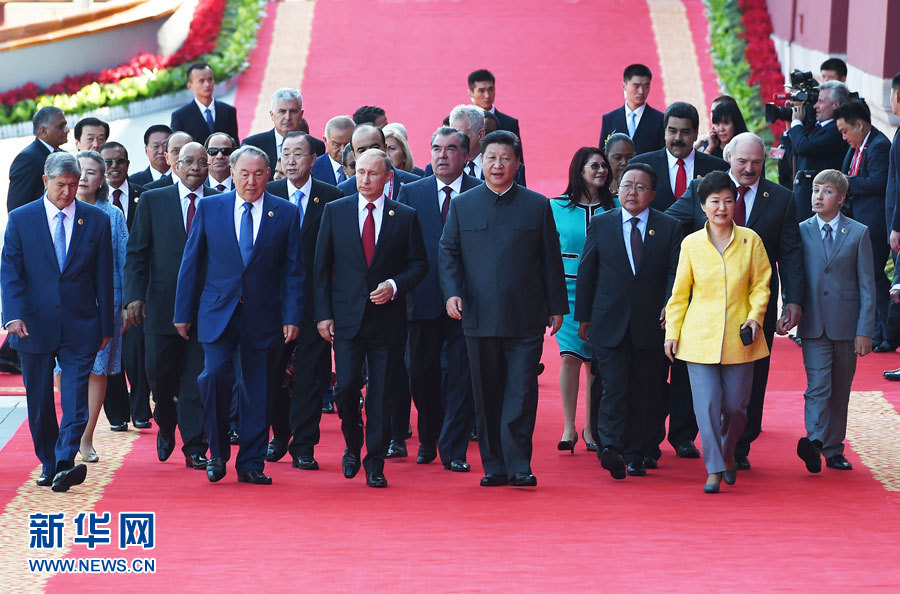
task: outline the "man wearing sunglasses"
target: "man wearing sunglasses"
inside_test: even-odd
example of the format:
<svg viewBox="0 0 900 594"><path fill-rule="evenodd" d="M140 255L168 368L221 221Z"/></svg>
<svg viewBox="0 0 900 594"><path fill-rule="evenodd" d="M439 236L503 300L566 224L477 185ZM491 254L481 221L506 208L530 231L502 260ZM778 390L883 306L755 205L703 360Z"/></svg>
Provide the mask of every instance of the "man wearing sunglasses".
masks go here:
<svg viewBox="0 0 900 594"><path fill-rule="evenodd" d="M227 192L234 189L234 185L229 162L231 153L238 147L236 141L227 134L218 132L208 137L205 144L209 165L209 172L206 185L221 192Z"/></svg>

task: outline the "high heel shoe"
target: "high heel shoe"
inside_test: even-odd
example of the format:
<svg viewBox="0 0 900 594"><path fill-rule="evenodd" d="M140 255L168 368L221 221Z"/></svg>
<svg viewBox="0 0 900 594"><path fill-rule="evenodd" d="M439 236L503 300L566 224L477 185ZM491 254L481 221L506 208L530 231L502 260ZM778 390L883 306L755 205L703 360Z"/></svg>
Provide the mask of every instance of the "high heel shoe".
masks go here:
<svg viewBox="0 0 900 594"><path fill-rule="evenodd" d="M707 483L704 485L703 489L705 493L713 494L718 493L720 489L720 485L722 478L722 472L709 474ZM716 482L711 483L708 481L711 479Z"/></svg>
<svg viewBox="0 0 900 594"><path fill-rule="evenodd" d="M737 470L732 461L729 469L728 466L722 475L724 482L728 485L734 485L736 482L737 474Z"/></svg>
<svg viewBox="0 0 900 594"><path fill-rule="evenodd" d="M598 452L599 448L597 444L588 442L585 436L585 432L586 428L582 432L582 438L584 439L587 451L592 452Z"/></svg>
<svg viewBox="0 0 900 594"><path fill-rule="evenodd" d="M558 444L558 451L565 451L567 450L574 454L575 445L578 441L578 437L576 433L574 440L561 440Z"/></svg>
<svg viewBox="0 0 900 594"><path fill-rule="evenodd" d="M83 462L88 463L95 463L99 461L99 457L97 453L92 449L88 452L82 451L84 450L79 449L79 454L81 455Z"/></svg>

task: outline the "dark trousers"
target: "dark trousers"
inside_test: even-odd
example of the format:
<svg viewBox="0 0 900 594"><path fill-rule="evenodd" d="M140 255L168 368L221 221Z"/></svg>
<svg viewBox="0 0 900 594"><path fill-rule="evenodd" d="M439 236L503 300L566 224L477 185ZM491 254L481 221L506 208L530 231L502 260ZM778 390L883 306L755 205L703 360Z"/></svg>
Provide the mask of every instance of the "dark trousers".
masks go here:
<svg viewBox="0 0 900 594"><path fill-rule="evenodd" d="M131 420L149 420L152 414L149 401L150 390L145 367L146 354L143 324L132 327L122 335L122 355L124 370L131 390L128 395Z"/></svg>
<svg viewBox="0 0 900 594"><path fill-rule="evenodd" d="M103 404L103 409L110 424L117 425L128 422L130 418L129 393L124 372L116 374L108 375L106 389Z"/></svg>
<svg viewBox="0 0 900 594"><path fill-rule="evenodd" d="M203 426L209 441L211 458L220 458L226 461L230 458L230 443L227 435L231 400L235 381L234 358L238 358L244 388L239 403L239 424L240 444L235 466L238 473L264 469L274 388L272 380L277 363L278 345L261 349L255 348L250 341L243 318L242 307L238 306L223 334L216 341L202 344L204 356L204 368L197 381L203 405Z"/></svg>
<svg viewBox="0 0 900 594"><path fill-rule="evenodd" d="M764 401L770 365L770 357L768 356L754 362L752 383L749 404L747 408L747 423L735 447L734 456L746 457L749 453L751 443L760 435ZM770 353L772 348L774 333L774 326L764 324L764 334Z"/></svg>
<svg viewBox="0 0 900 594"><path fill-rule="evenodd" d="M439 319L410 321L408 325L407 366L409 373L409 388L418 413L417 427L420 444L426 450L439 452L443 463L448 464L454 460L465 460L474 404L472 392L471 375L465 341L460 322L443 315ZM446 356L447 367L445 375L441 365L442 351Z"/></svg>
<svg viewBox="0 0 900 594"><path fill-rule="evenodd" d="M538 401L538 388L537 373L543 346L543 335L531 337L465 337L472 376L474 401L479 438L479 447L485 474L511 477L520 473L531 473L532 441Z"/></svg>
<svg viewBox="0 0 900 594"><path fill-rule="evenodd" d="M88 378L97 353L80 354L71 352L64 344L56 353L36 354L19 352L26 392L28 420L36 454L42 464L43 472L51 475L60 470L72 467L88 418ZM54 398L53 371L56 361L61 369L60 385L62 416L60 423L57 419Z"/></svg>
<svg viewBox="0 0 900 594"><path fill-rule="evenodd" d="M694 411L691 385L686 363L676 358L671 365L670 383L667 387L666 409L669 417L668 442L675 448L684 443L693 442L698 434L698 427ZM658 424L658 443L662 443L665 433L665 410Z"/></svg>
<svg viewBox="0 0 900 594"><path fill-rule="evenodd" d="M897 344L900 333L887 323L891 282L885 274L884 270L887 260L890 256L890 249L886 242L870 238L872 242L874 275L875 281L875 299L876 313L874 342L876 346L881 342L888 342L892 344Z"/></svg>
<svg viewBox="0 0 900 594"><path fill-rule="evenodd" d="M612 348L594 346L594 366L597 376L602 377L602 395L598 404L597 427L599 443L622 453L628 463L638 462L645 457L658 457L658 420L663 418L665 387L666 361L661 348L649 349L636 349L627 332L623 342Z"/></svg>
<svg viewBox="0 0 900 594"><path fill-rule="evenodd" d="M389 388L390 410L390 430L389 434L392 441L406 441L410 426L412 398L409 382L409 376L407 367L402 355L394 364L394 368L391 373L393 380ZM405 351L405 345L400 348L401 352Z"/></svg>
<svg viewBox="0 0 900 594"><path fill-rule="evenodd" d="M389 343L375 333L365 322L355 338L335 337L334 350L337 384L335 398L342 423L342 429L347 449L352 453L360 453L363 440L363 423L359 405L363 363L366 363L368 375L365 403L366 418L365 429L365 440L367 451L363 463L366 472L383 471L384 461L390 433L389 423L390 405L388 391L394 381L391 376L402 363L402 345Z"/></svg>
<svg viewBox="0 0 900 594"><path fill-rule="evenodd" d="M207 443L204 436L202 420L203 409L197 382L198 377L203 369L203 350L196 338L196 332L192 328L191 339L186 341L177 334L145 334L146 358L146 372L155 403L154 418L159 428L160 436L168 440L174 440L175 429L177 424L183 443L182 450L185 455L207 452Z"/></svg>

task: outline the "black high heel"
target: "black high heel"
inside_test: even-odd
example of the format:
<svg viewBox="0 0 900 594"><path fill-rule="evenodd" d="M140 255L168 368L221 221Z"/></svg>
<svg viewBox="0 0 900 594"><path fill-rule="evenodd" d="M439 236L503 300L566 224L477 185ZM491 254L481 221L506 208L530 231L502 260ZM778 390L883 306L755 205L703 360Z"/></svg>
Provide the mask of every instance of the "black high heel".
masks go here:
<svg viewBox="0 0 900 594"><path fill-rule="evenodd" d="M568 450L572 454L574 455L575 444L576 444L578 440L578 436L576 433L574 440L561 440L558 444L558 451L564 451Z"/></svg>
<svg viewBox="0 0 900 594"><path fill-rule="evenodd" d="M599 450L597 444L591 443L589 443L585 437L584 431L587 429L585 428L582 433L582 438L584 439L587 451L592 452L598 452Z"/></svg>

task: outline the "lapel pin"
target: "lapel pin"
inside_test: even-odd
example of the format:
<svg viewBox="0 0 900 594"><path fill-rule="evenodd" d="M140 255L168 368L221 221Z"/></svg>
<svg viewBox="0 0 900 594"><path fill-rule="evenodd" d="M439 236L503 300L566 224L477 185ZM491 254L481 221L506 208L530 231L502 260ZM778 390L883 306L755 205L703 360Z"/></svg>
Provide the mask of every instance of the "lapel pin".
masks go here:
<svg viewBox="0 0 900 594"><path fill-rule="evenodd" d="M313 202L317 204L319 203L319 199L318 197L314 197Z"/></svg>
<svg viewBox="0 0 900 594"><path fill-rule="evenodd" d="M648 232L649 235L651 236L655 235L655 230L651 229Z"/></svg>
<svg viewBox="0 0 900 594"><path fill-rule="evenodd" d="M769 194L767 191L763 193L763 196L766 198L770 197L769 196Z"/></svg>
<svg viewBox="0 0 900 594"><path fill-rule="evenodd" d="M84 224L84 220L80 218L79 218L77 222L79 226Z"/></svg>
<svg viewBox="0 0 900 594"><path fill-rule="evenodd" d="M697 174L696 177L696 179L699 179L703 177L701 174Z"/></svg>
<svg viewBox="0 0 900 594"><path fill-rule="evenodd" d="M133 203L138 203L139 201L139 197L135 197L133 201L135 202Z"/></svg>
<svg viewBox="0 0 900 594"><path fill-rule="evenodd" d="M273 211L269 210L271 211L268 211L268 215L270 218L274 217L274 215Z"/></svg>
<svg viewBox="0 0 900 594"><path fill-rule="evenodd" d="M389 212L388 210L388 215L390 216L394 216L395 213L394 210L390 210Z"/></svg>
<svg viewBox="0 0 900 594"><path fill-rule="evenodd" d="M841 231L844 235L845 234L847 233L847 229L846 228L842 228Z"/></svg>

